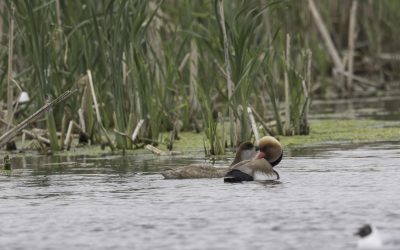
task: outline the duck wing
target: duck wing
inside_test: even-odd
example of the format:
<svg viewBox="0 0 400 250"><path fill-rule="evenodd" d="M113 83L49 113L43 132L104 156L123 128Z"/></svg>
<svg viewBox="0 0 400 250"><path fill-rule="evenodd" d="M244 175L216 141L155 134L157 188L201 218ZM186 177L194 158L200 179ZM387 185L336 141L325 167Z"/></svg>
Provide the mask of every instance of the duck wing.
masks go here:
<svg viewBox="0 0 400 250"><path fill-rule="evenodd" d="M235 170L237 170L250 176L252 176L254 180L262 180L271 179L271 177L275 177L279 180L279 174L274 170L272 166L267 160L263 159L256 159L254 160L248 160L240 162L234 166L230 167L230 171Z"/></svg>

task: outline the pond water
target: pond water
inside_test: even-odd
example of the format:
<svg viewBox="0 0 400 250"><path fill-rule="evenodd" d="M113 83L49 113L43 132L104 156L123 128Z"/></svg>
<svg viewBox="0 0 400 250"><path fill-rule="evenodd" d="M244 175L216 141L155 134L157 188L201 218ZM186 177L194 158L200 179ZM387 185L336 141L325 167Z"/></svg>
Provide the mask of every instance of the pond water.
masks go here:
<svg viewBox="0 0 400 250"><path fill-rule="evenodd" d="M150 155L140 156L115 156L103 158L77 157L71 158L34 156L11 159L15 168L10 176L0 175L0 249L356 249L356 238L352 235L363 223L373 223L385 235L393 237L400 236L400 144L387 143L352 146L327 146L316 148L304 148L285 152L285 157L277 168L282 180L271 182L251 182L236 184L226 184L220 179L174 180L164 180L159 172L165 168L203 161L202 153L176 158L156 158ZM216 165L228 164L231 158L217 160Z"/></svg>
<svg viewBox="0 0 400 250"><path fill-rule="evenodd" d="M345 99L323 100L313 100L311 107L311 117L315 119L324 119L347 118L353 119L356 118L366 118L380 120L400 120L400 110L398 107L400 106L399 91L394 91L379 97L368 97Z"/></svg>

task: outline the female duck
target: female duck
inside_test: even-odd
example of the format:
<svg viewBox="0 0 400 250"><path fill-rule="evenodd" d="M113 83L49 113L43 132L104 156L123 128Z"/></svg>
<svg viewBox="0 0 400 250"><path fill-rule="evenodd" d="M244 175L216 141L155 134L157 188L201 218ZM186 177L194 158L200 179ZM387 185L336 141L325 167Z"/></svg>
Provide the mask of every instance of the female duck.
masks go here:
<svg viewBox="0 0 400 250"><path fill-rule="evenodd" d="M221 178L225 176L230 168L225 167L217 168L210 164L198 163L190 164L190 165L167 170L162 173L165 179L187 179L210 178ZM234 159L230 166L232 166L244 160L252 159L256 156L257 152L255 146L250 142L245 142L240 145L237 151Z"/></svg>

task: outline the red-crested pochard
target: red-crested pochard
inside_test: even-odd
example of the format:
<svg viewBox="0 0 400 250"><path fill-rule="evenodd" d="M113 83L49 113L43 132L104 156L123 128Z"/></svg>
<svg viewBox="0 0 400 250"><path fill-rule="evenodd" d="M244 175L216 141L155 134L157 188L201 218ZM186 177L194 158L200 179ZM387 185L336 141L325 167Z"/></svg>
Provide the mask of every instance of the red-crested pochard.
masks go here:
<svg viewBox="0 0 400 250"><path fill-rule="evenodd" d="M273 169L282 159L283 153L282 147L278 140L271 136L263 136L259 141L259 151L254 159L242 161L230 167L229 170L225 176L224 182L239 182L243 181L264 180L270 180L274 179L276 180L280 178L278 172Z"/></svg>

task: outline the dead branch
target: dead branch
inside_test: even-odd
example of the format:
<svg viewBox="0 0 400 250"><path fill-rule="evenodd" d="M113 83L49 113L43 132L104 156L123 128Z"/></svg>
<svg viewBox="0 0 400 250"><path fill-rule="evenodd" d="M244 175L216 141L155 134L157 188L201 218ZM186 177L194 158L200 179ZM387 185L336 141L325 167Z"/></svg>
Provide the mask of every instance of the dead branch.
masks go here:
<svg viewBox="0 0 400 250"><path fill-rule="evenodd" d="M68 98L77 91L76 89L74 90L69 90L65 92L57 98L41 107L40 109L30 116L13 128L8 131L0 137L0 147L4 145L11 140L28 125L38 119L44 112L48 110L53 106L67 99Z"/></svg>

